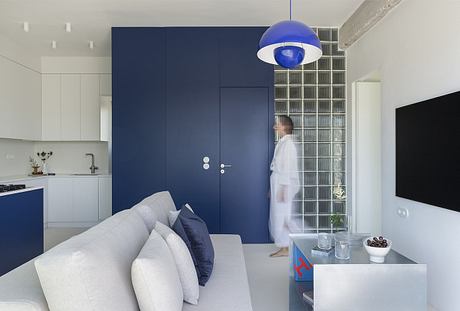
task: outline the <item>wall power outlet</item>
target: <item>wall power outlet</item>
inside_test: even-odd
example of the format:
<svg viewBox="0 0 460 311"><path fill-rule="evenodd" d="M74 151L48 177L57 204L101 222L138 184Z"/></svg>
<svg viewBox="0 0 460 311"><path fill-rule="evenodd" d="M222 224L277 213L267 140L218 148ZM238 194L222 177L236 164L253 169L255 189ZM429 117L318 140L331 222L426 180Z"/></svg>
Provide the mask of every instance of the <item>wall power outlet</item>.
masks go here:
<svg viewBox="0 0 460 311"><path fill-rule="evenodd" d="M409 210L407 208L399 207L397 210L398 217L399 216L403 218L408 218L409 216Z"/></svg>

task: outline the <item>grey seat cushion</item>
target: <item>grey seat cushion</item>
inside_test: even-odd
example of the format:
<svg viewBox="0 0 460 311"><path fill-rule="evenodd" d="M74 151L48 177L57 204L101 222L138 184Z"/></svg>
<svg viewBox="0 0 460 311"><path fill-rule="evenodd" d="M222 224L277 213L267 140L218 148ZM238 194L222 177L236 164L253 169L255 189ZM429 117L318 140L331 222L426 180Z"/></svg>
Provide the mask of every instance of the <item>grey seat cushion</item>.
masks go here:
<svg viewBox="0 0 460 311"><path fill-rule="evenodd" d="M47 303L44 295L35 269L34 262L35 258L10 272L4 275L0 279L0 311L49 311Z"/></svg>
<svg viewBox="0 0 460 311"><path fill-rule="evenodd" d="M184 302L183 311L252 311L250 293L246 268L241 240L238 235L228 235L221 234L217 235L211 235L211 239L214 247L215 253L214 268L211 277L205 287L200 287L200 296L198 305L191 305Z"/></svg>

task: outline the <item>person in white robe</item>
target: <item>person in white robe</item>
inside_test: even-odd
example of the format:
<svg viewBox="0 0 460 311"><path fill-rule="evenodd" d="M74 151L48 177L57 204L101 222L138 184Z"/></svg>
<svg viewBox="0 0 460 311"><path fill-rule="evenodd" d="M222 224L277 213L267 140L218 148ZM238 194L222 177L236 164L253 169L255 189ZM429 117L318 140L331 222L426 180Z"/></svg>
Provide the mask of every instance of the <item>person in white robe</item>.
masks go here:
<svg viewBox="0 0 460 311"><path fill-rule="evenodd" d="M292 133L293 129L293 121L287 116L279 116L275 123L274 129L279 136L279 140L276 146L270 169L272 171L270 179L270 216L269 227L271 236L275 244L280 249L269 256L273 257L288 256L289 234L295 225L291 218L293 204L293 200L300 188L298 165L298 155L294 140Z"/></svg>

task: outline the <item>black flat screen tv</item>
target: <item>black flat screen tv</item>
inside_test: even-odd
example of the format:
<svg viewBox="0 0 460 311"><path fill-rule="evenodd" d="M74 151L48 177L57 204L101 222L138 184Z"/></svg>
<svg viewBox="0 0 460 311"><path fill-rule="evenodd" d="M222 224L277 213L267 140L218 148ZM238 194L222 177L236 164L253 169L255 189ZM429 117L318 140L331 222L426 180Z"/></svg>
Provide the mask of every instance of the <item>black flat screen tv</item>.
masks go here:
<svg viewBox="0 0 460 311"><path fill-rule="evenodd" d="M396 196L460 212L460 91L396 109Z"/></svg>

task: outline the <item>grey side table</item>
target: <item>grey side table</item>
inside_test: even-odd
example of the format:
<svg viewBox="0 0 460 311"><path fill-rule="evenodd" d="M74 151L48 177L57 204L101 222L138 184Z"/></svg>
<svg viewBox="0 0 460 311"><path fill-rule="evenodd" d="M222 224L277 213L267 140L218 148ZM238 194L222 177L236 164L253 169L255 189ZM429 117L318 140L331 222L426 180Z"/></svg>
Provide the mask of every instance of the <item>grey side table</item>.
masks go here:
<svg viewBox="0 0 460 311"><path fill-rule="evenodd" d="M366 250L361 246L351 246L351 256L349 260L339 260L335 258L334 253L327 257L311 256L311 250L317 243L317 236L297 234L291 236L291 251L294 245L307 257L314 266L313 282L295 282L294 277L292 251L290 261L290 286L289 295L290 307L289 311L304 311L308 310L323 311L426 311L427 305L426 293L427 287L427 264L418 264L406 257L393 250L389 252L383 264L375 264L370 262ZM314 307L311 306L303 300L302 293L313 289Z"/></svg>

